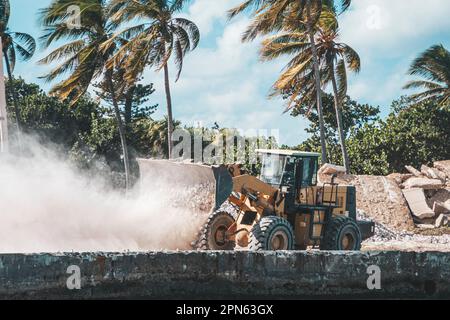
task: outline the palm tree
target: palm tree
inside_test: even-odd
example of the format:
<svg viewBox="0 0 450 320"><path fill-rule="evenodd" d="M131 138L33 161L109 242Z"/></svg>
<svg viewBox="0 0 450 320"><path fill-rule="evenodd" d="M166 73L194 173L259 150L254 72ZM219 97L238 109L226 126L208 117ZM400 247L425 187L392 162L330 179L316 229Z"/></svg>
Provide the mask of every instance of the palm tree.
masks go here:
<svg viewBox="0 0 450 320"><path fill-rule="evenodd" d="M426 90L420 93L411 95L411 98L417 102L421 102L429 100L436 101L440 107L446 107L450 106L450 52L442 45L434 45L420 55L413 62L409 70L410 75L423 77L423 80L414 80L409 82L404 88L407 89L414 89L421 88Z"/></svg>
<svg viewBox="0 0 450 320"><path fill-rule="evenodd" d="M52 88L50 93L56 95L63 100L69 99L72 106L85 94L94 80L103 76L109 88L122 146L126 181L126 188L130 188L130 166L125 131L121 114L117 101L113 81L113 68L107 66L107 62L113 55L119 46L123 44L123 39L117 38L113 41L109 41L115 29L115 24L108 20L106 0L53 0L50 6L41 11L41 19L46 32L41 38L45 48L63 39L69 41L53 51L39 62L43 64L60 63L43 78L50 82L68 73L67 79L61 81ZM68 15L68 8L76 4L80 9L82 26L75 28L67 23ZM104 46L106 41L108 45Z"/></svg>
<svg viewBox="0 0 450 320"><path fill-rule="evenodd" d="M0 35L3 47L3 54L10 84L12 90L11 94L13 99L14 109L18 131L18 135L20 138L21 124L17 93L14 88L13 73L16 61L16 55L18 54L21 59L25 61L31 59L35 52L36 47L36 43L33 37L27 33L13 32L8 29L8 25L10 14L10 5L9 0L0 0Z"/></svg>
<svg viewBox="0 0 450 320"><path fill-rule="evenodd" d="M311 48L310 53L314 67L313 74L308 75L313 77L315 84L317 108L319 119L320 135L322 159L322 163L328 162L326 148L324 124L323 114L322 97L320 69L314 35L314 29L320 18L324 7L335 7L335 0L247 0L240 5L234 8L229 11L229 17L231 18L247 10L251 10L254 16L254 20L243 35L243 41L247 41L255 39L259 35L265 35L273 32L280 31L293 24L295 25L295 31L300 26L307 31ZM351 4L351 0L344 0L340 2L341 12L345 11Z"/></svg>
<svg viewBox="0 0 450 320"><path fill-rule="evenodd" d="M322 155L321 159L323 164L328 162L326 148L322 101L322 93L320 89L320 77L319 64L315 46L313 28L317 21L322 9L322 0L247 0L240 5L234 8L229 11L229 17L231 18L245 11L250 10L254 16L254 20L247 29L243 36L243 41L248 41L253 40L259 35L266 35L272 32L280 31L286 26L286 20L301 21L306 29L309 31L310 39L312 46L312 57L315 65L314 76L317 83L317 109L319 117L320 135Z"/></svg>
<svg viewBox="0 0 450 320"><path fill-rule="evenodd" d="M144 19L149 21L125 29L117 35L129 40L128 44L121 48L111 61L115 62L123 60L123 55L129 54L129 58L126 63L126 78L130 80L138 78L147 65L155 67L157 71L164 69L165 88L167 104L168 134L168 141L169 159L172 155L173 147L172 135L174 127L168 63L173 53L177 70L176 82L179 78L182 70L184 58L187 52L194 50L198 44L201 37L198 28L191 20L173 17L176 13L181 11L187 0L113 0L111 4L111 12L112 20L118 24L127 23L136 19Z"/></svg>
<svg viewBox="0 0 450 320"><path fill-rule="evenodd" d="M293 55L284 72L273 86L273 90L272 95L284 95L287 91L291 96L287 110L291 108L295 99L299 98L302 106L310 101L314 101L313 95L317 90L317 83L315 80L315 63L312 58L312 46L310 41L308 41L309 36L308 31L301 30L283 33L269 38L263 41L263 46L261 50L261 56L263 60L271 60L283 55ZM348 173L350 167L345 142L345 136L342 122L341 101L345 98L347 89L347 83L346 68L358 73L360 69L360 59L357 53L349 46L343 43L337 43L338 33L338 29L322 28L318 28L317 35L315 40L317 53L322 76L322 81L320 88L331 82L333 88L335 109L339 136L343 157L344 165Z"/></svg>
<svg viewBox="0 0 450 320"><path fill-rule="evenodd" d="M326 83L331 82L333 90L335 108L339 137L342 153L344 166L348 174L350 171L350 166L348 154L345 141L346 139L343 126L341 104L345 98L347 93L347 69L357 73L360 71L361 63L360 58L356 51L346 44L337 42L338 34L338 30L320 30L318 40L318 53L323 61L324 74L325 76L324 82Z"/></svg>

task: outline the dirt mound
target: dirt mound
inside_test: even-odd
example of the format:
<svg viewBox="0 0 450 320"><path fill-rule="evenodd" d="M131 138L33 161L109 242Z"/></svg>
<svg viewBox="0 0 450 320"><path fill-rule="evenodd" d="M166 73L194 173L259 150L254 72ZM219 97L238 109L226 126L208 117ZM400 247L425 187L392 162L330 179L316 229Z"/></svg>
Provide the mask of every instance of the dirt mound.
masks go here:
<svg viewBox="0 0 450 320"><path fill-rule="evenodd" d="M407 204L400 188L394 179L382 176L368 176L340 175L335 179L335 183L351 185L355 186L357 190L357 208L364 211L368 217L379 223L399 231L406 230L411 230L415 227ZM331 176L321 175L319 179L323 182L329 182Z"/></svg>

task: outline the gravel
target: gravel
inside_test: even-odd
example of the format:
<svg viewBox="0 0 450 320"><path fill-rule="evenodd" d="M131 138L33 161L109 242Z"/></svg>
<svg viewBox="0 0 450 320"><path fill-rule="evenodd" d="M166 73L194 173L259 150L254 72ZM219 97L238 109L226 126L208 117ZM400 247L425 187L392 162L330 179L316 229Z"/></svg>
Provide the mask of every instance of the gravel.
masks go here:
<svg viewBox="0 0 450 320"><path fill-rule="evenodd" d="M404 231L399 232L391 229L382 224L375 222L375 235L371 238L368 239L363 243L368 244L373 243L392 242L409 244L411 243L432 244L445 245L450 244L450 235L444 235L430 236L422 235L410 232ZM358 210L357 217L360 220L366 221L370 221L362 210Z"/></svg>

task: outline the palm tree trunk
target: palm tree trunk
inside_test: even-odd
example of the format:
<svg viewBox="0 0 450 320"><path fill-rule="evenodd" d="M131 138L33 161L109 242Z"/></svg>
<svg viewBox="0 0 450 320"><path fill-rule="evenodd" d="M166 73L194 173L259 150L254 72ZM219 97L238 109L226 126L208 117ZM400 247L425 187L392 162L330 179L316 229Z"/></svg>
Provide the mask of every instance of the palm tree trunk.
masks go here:
<svg viewBox="0 0 450 320"><path fill-rule="evenodd" d="M332 78L332 83L334 94L334 100L336 115L338 130L343 159L344 166L348 175L350 172L350 166L348 154L346 146L345 136L343 128L342 113L340 108L339 97L336 79L335 74L334 61L331 62Z"/></svg>
<svg viewBox="0 0 450 320"><path fill-rule="evenodd" d="M307 9L307 20L306 25L310 40L312 51L312 57L313 61L315 78L317 95L317 108L319 120L320 136L321 147L322 163L323 164L328 162L326 147L325 132L324 126L323 107L322 100L321 81L318 55L314 37L314 33L312 25L311 10L311 0L307 0L306 11Z"/></svg>
<svg viewBox="0 0 450 320"><path fill-rule="evenodd" d="M126 138L125 131L120 111L115 95L114 85L113 84L111 72L107 72L105 76L108 84L109 90L111 94L112 101L117 122L118 126L119 134L121 141L124 160L125 173L126 185L126 190L129 190L130 186L130 164L128 151Z"/></svg>
<svg viewBox="0 0 450 320"><path fill-rule="evenodd" d="M164 67L165 87L167 104L168 124L168 147L169 159L173 158L172 157L173 145L172 137L173 131L173 123L172 104L170 88L169 75L168 67L167 62Z"/></svg>
<svg viewBox="0 0 450 320"><path fill-rule="evenodd" d="M19 149L21 149L21 125L20 114L18 105L18 101L17 94L15 90L14 85L10 63L7 53L7 52L4 51L3 53L5 60L6 67L8 75L9 82L11 90L11 94L13 99L14 109L16 119L17 131L18 129L17 135L18 139Z"/></svg>

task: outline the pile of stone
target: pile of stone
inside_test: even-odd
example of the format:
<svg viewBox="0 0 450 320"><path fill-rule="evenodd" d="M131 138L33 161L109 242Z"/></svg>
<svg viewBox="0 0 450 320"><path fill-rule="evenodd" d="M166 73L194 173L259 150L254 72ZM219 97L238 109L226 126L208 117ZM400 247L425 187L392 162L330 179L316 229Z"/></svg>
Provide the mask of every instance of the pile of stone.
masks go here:
<svg viewBox="0 0 450 320"><path fill-rule="evenodd" d="M348 175L343 167L329 164L325 164L319 171L319 181L329 183L334 176L334 182L343 185L354 185L357 190L357 208L364 211L369 218L376 222L388 227L397 232L415 232L416 228L438 228L450 225L450 160L435 162L432 167L424 165L418 170L410 166L406 167L407 174L396 173L386 176Z"/></svg>
<svg viewBox="0 0 450 320"><path fill-rule="evenodd" d="M392 174L388 177L394 180L402 190L403 195L407 202L414 221L419 228L437 228L450 226L450 161L440 161L434 163L432 167L424 165L419 170L410 166L406 166L407 174Z"/></svg>
<svg viewBox="0 0 450 320"><path fill-rule="evenodd" d="M450 235L446 234L442 235L424 235L409 231L398 231L374 220L375 224L375 232L374 236L368 239L363 242L363 248L366 250L408 250L408 249L416 251L421 247L439 251L443 248L447 248L450 243ZM366 212L358 209L357 214L358 220L365 221L371 221Z"/></svg>
<svg viewBox="0 0 450 320"><path fill-rule="evenodd" d="M333 175L334 177L334 182L340 185L350 185L355 186L357 193L356 199L358 209L364 211L367 217L376 222L398 232L412 231L416 228L408 206L400 188L394 179L384 176L350 175L345 173L345 168L329 164L325 164L319 171L319 179L321 183L330 183Z"/></svg>

